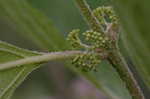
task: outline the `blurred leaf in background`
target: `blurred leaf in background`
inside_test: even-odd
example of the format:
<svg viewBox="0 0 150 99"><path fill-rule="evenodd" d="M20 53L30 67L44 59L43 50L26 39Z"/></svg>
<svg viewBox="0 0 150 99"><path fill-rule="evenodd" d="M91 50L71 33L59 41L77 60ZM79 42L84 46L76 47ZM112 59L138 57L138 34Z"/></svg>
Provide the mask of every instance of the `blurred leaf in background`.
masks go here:
<svg viewBox="0 0 150 99"><path fill-rule="evenodd" d="M16 86L20 85L20 83L24 80L26 76L30 73L36 68L37 68L39 64L31 64L33 65L28 65L21 67L11 69L2 71L0 71L0 99L9 99L12 95L12 94L16 88ZM38 55L38 53L36 53L22 49L16 47L0 41L0 64L11 61L13 61L24 58L29 56Z"/></svg>

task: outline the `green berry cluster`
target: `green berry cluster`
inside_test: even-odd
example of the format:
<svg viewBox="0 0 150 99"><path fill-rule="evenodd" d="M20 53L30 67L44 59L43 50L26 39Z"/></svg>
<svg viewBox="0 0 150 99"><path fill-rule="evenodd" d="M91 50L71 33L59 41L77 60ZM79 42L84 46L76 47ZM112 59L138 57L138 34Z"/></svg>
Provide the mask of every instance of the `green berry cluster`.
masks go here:
<svg viewBox="0 0 150 99"><path fill-rule="evenodd" d="M118 17L115 13L112 7L107 7L101 6L103 7L99 7L94 10L93 9L93 13L97 19L98 19L100 23L104 28L108 26L105 26L109 23L119 24L118 23L119 18Z"/></svg>
<svg viewBox="0 0 150 99"><path fill-rule="evenodd" d="M96 71L96 67L98 63L99 65L100 61L101 63L99 55L95 53L86 52L86 53L79 55L74 58L72 62L77 68L80 68L84 71L88 71L92 70Z"/></svg>
<svg viewBox="0 0 150 99"><path fill-rule="evenodd" d="M75 66L80 68L84 71L96 70L96 67L101 61L99 53L95 50L97 49L102 48L105 48L107 43L108 41L109 43L109 39L108 38L103 36L101 33L93 31L94 30L89 30L83 33L82 33L85 39L86 43L86 44L81 42L81 41L78 34L80 33L79 29L74 29L76 30L71 31L68 36L68 41L71 43L72 47L76 49L77 48L84 48L82 49L86 52L84 54L78 55L72 60L72 62Z"/></svg>
<svg viewBox="0 0 150 99"><path fill-rule="evenodd" d="M67 40L68 40L73 48L79 48L81 46L81 42L79 36L79 31L81 30L77 29L75 29L69 33L68 36Z"/></svg>
<svg viewBox="0 0 150 99"><path fill-rule="evenodd" d="M107 46L110 42L109 38L103 35L101 34L103 33L96 32L92 30L89 30L83 33L84 37L85 35L85 39L88 43L89 41L91 45L91 48L96 49L100 48L104 48L107 49Z"/></svg>
<svg viewBox="0 0 150 99"><path fill-rule="evenodd" d="M101 33L91 30L85 31L87 32L82 33L85 39L86 43L82 43L79 37L79 34L80 30L78 29L74 29L76 30L71 31L68 36L68 40L71 44L73 48L82 48L86 53L79 55L74 58L72 62L75 66L80 68L85 71L94 70L96 70L96 65L98 65L101 61L100 56L100 52L106 50L110 49L108 45L110 45L112 42L112 40L107 36L103 33ZM104 31L105 32L107 30L108 24L112 23L115 24L118 22L118 19L113 10L111 7L100 7L96 9L93 12L96 17L100 22Z"/></svg>

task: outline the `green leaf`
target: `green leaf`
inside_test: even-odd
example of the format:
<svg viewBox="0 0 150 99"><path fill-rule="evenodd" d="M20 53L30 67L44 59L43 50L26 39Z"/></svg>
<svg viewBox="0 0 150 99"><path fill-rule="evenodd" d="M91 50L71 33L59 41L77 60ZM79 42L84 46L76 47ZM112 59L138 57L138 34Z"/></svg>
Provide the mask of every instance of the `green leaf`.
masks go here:
<svg viewBox="0 0 150 99"><path fill-rule="evenodd" d="M27 36L28 37L42 48L52 50L56 50L59 48L55 45L59 45L61 49L66 49L66 47L64 47L64 43L65 41L63 35L62 36L52 24L51 21L47 20L47 17L42 14L38 14L41 13L37 10L33 8L24 0L4 0L0 0L0 15L4 17L10 22L12 22L16 27L18 31L19 29L19 33L22 33L23 36Z"/></svg>
<svg viewBox="0 0 150 99"><path fill-rule="evenodd" d="M24 66L16 68L6 70L2 71L0 71L0 99L9 99L13 92L20 83L24 80L26 76L36 68L39 66L37 65L27 65L29 66ZM0 42L0 64L5 63L10 61L14 61L18 59L20 59L31 56L38 55L39 55L38 53L34 52L33 52L19 48L16 47L12 45L5 43L1 41Z"/></svg>
<svg viewBox="0 0 150 99"><path fill-rule="evenodd" d="M50 50L54 49L57 50L65 49L69 49L68 45L62 35L58 33L56 29L51 25L51 21L50 23L47 18L38 11L30 6L25 0L0 0L0 15L12 22L17 29L19 29L22 34L26 35L38 45L42 48ZM109 96L114 99L131 99L128 92L124 86L122 81L121 81L119 77L115 71L108 63L105 63L100 66L99 67L98 72L87 72L89 73L82 72L75 68L73 68L69 66L69 68L73 69L78 74L82 75L88 79L98 88L104 92ZM19 78L22 79L24 79L26 75L23 75L24 76ZM17 75L15 75L11 78L15 78ZM33 71L29 69L31 68L25 68L30 70L28 71ZM11 79L7 82L12 81L12 79ZM11 51L15 49L10 49L10 51ZM18 53L21 54L21 53L22 52ZM11 93L13 91L12 89ZM17 70L20 71L22 70ZM6 99L8 98L3 98Z"/></svg>
<svg viewBox="0 0 150 99"><path fill-rule="evenodd" d="M149 20L150 14L150 5L149 7L150 1L148 0L114 0L114 3L117 11L121 19L122 24L123 26L124 32L122 35L124 46L126 49L126 54L124 55L130 56L136 68L142 77L142 78L147 85L148 86L150 86L150 78L149 80L150 72L150 57L149 53L150 49L150 38L149 40L150 35L149 30L150 32L150 24Z"/></svg>

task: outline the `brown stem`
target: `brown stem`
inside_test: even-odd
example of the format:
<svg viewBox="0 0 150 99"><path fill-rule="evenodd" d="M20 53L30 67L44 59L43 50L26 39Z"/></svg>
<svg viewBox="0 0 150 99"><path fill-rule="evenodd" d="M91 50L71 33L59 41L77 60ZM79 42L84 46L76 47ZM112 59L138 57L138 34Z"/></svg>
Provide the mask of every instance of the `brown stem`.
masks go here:
<svg viewBox="0 0 150 99"><path fill-rule="evenodd" d="M109 63L113 66L118 73L120 77L124 82L126 87L130 93L132 97L132 99L145 99L143 93L140 88L136 80L133 75L133 74L129 68L125 60L121 54L118 50L113 51L111 52L109 57L108 58Z"/></svg>
<svg viewBox="0 0 150 99"><path fill-rule="evenodd" d="M77 4L78 5L80 10L84 17L87 22L87 23L93 30L98 32L103 33L103 31L99 22L92 12L89 6L85 0L76 0Z"/></svg>

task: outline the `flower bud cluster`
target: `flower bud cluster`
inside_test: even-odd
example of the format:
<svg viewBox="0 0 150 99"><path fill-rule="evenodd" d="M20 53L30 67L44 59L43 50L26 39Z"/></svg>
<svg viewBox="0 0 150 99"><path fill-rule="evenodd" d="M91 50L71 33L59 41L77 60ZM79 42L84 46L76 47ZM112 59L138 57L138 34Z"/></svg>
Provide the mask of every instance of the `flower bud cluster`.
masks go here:
<svg viewBox="0 0 150 99"><path fill-rule="evenodd" d="M96 49L101 48L107 49L107 46L110 42L109 38L105 36L98 32L96 32L92 30L89 30L83 33L84 37L85 35L85 39L87 42L91 42L90 43L92 47L92 48Z"/></svg>
<svg viewBox="0 0 150 99"><path fill-rule="evenodd" d="M88 71L92 70L96 71L96 67L101 61L99 55L97 53L93 53L87 52L86 53L79 55L74 58L72 62L76 67L80 68L84 71Z"/></svg>
<svg viewBox="0 0 150 99"><path fill-rule="evenodd" d="M93 13L100 23L104 28L108 26L105 26L109 23L119 24L118 23L119 18L118 17L115 13L112 7L106 7L102 6L104 7L99 7L94 10L93 9Z"/></svg>
<svg viewBox="0 0 150 99"><path fill-rule="evenodd" d="M87 32L82 33L85 39L86 43L87 44L82 43L80 39L78 34L79 34L80 31L78 29L74 29L76 30L71 31L68 36L68 39L71 44L73 48L84 48L85 53L80 55L78 55L74 58L72 62L75 66L80 68L84 71L96 70L96 66L101 62L100 53L97 52L96 49L101 48L105 48L107 44L109 41L109 39L108 38L103 36L101 33L93 31L94 30L85 31Z"/></svg>
<svg viewBox="0 0 150 99"><path fill-rule="evenodd" d="M79 31L81 30L77 29L72 30L68 35L68 38L67 39L70 43L73 48L79 48L81 46L81 42L79 36Z"/></svg>
<svg viewBox="0 0 150 99"><path fill-rule="evenodd" d="M89 30L83 33L82 33L85 39L86 43L86 44L81 42L80 37L79 39L79 34L80 30L78 29L76 29L71 32L70 32L68 36L68 40L71 44L73 48L82 48L82 51L84 48L85 53L77 56L74 58L72 62L75 66L80 68L85 71L94 70L96 70L96 66L101 62L100 53L101 51L105 50L110 49L109 46L112 42L112 40L107 36L103 34L105 33L100 33L92 30ZM112 23L116 24L118 21L118 19L113 10L111 7L100 7L96 9L93 12L96 17L100 22L104 31L105 32L106 32L109 23L113 24Z"/></svg>

